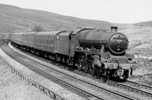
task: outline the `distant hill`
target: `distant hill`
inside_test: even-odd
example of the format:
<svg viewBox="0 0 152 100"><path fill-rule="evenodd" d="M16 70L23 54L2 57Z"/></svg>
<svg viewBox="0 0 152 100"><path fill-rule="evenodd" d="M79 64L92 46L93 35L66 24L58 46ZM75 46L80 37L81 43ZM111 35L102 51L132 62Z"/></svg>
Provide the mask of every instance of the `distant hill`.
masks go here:
<svg viewBox="0 0 152 100"><path fill-rule="evenodd" d="M121 32L126 34L130 42L129 45L129 52L135 54L136 54L147 56L151 56L152 58L152 51L151 53L152 49L152 27L145 23L144 25L142 24L137 23L139 24L134 24L126 26L124 29L120 30Z"/></svg>
<svg viewBox="0 0 152 100"><path fill-rule="evenodd" d="M143 22L137 23L134 25L141 26L152 27L152 21L147 21Z"/></svg>
<svg viewBox="0 0 152 100"><path fill-rule="evenodd" d="M39 25L46 31L54 30L73 29L80 27L94 27L106 30L109 30L111 25L115 25L119 27L118 30L123 33L124 33L128 36L130 43L129 48L130 46L130 50L136 52L142 48L144 47L145 48L151 52L151 51L152 50L147 48L148 46L147 46L148 44L151 49L152 48L152 43L150 42L152 39L152 21L143 22L139 23L131 24L125 24L109 23L111 22L93 20L77 18L69 16L66 16L49 12L45 11L36 10L20 8L18 7L8 5L0 4L0 33L7 32L11 33L12 32L18 32L31 31L31 30L34 26Z"/></svg>
<svg viewBox="0 0 152 100"><path fill-rule="evenodd" d="M109 29L111 24L111 23L105 21L101 21L91 20L83 19L67 16L65 16L53 13L50 12L37 10L25 9L13 6L8 5L0 4L0 33L3 32L15 32L30 31L32 27L36 26L34 25L39 25L43 27L46 31L51 30L67 29L71 29L79 27L94 27L104 29Z"/></svg>

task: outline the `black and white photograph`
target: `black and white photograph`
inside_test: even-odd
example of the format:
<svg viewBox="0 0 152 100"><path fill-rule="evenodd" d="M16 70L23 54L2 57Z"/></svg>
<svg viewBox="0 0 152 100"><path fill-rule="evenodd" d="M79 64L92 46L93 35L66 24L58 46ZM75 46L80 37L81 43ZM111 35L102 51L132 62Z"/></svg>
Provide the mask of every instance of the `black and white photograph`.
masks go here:
<svg viewBox="0 0 152 100"><path fill-rule="evenodd" d="M0 100L152 100L152 0L0 0Z"/></svg>

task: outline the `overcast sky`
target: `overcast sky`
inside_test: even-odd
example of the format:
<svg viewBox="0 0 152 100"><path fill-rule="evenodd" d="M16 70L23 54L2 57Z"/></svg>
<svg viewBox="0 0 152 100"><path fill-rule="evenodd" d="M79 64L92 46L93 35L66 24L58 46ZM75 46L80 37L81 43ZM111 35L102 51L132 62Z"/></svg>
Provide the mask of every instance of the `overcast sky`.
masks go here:
<svg viewBox="0 0 152 100"><path fill-rule="evenodd" d="M53 12L65 15L77 17L84 18L92 19L101 20L119 23L131 23L143 21L152 20L152 0L0 0L0 3L14 5L25 8L35 9L46 10L50 12Z"/></svg>

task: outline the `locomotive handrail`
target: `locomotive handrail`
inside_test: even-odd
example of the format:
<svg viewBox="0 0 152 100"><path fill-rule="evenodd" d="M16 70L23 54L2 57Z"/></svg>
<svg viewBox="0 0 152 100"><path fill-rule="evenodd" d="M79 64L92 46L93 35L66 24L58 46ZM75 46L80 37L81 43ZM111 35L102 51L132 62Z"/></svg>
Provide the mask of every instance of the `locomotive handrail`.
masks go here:
<svg viewBox="0 0 152 100"><path fill-rule="evenodd" d="M87 30L92 30L96 28L89 27L91 28L86 28L88 27L84 28L76 29L78 30L72 33L74 34L78 34L82 31Z"/></svg>

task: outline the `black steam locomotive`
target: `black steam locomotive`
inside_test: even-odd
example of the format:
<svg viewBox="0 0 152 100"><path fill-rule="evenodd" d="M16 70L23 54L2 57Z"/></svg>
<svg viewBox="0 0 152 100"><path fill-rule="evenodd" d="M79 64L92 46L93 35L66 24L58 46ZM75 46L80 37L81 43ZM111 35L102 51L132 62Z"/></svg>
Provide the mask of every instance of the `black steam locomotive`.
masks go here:
<svg viewBox="0 0 152 100"><path fill-rule="evenodd" d="M10 35L11 44L19 48L24 49L31 52L39 54L40 56L44 56L57 61L58 62L60 62L68 64L71 68L85 71L86 72L98 77L105 77L118 79L122 80L126 80L132 73L132 66L131 62L132 58L128 56L127 57L126 50L127 50L129 41L125 35L116 31L105 31L100 29L88 28L83 28L72 31L68 31L66 30L62 31L40 32L15 33ZM112 30L117 30L117 27L112 27Z"/></svg>

